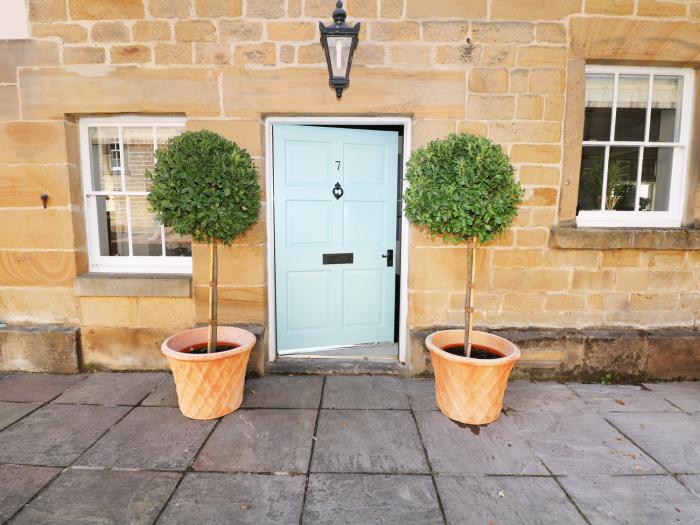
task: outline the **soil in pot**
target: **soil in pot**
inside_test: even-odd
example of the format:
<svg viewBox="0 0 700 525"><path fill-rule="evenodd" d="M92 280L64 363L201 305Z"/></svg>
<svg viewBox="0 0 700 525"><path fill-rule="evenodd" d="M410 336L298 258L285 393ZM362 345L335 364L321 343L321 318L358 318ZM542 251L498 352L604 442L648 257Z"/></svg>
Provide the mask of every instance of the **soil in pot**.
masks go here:
<svg viewBox="0 0 700 525"><path fill-rule="evenodd" d="M498 359L504 357L503 355L489 348L475 345L472 345L472 348L470 357L474 359ZM457 344L455 345L450 345L441 349L450 354L465 357L464 344Z"/></svg>
<svg viewBox="0 0 700 525"><path fill-rule="evenodd" d="M208 343L202 343L183 349L182 352L197 355L206 354L208 349ZM222 352L234 349L240 346L236 344L224 343L220 343L215 347L214 353Z"/></svg>

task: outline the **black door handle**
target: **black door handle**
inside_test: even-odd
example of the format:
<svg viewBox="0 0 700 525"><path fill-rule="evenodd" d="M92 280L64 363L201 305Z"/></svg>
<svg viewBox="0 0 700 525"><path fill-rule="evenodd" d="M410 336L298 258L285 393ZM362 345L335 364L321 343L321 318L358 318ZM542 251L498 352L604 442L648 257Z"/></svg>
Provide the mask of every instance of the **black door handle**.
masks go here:
<svg viewBox="0 0 700 525"><path fill-rule="evenodd" d="M381 257L387 259L387 267L392 267L393 265L394 251L390 249L391 250L387 250L387 253L382 255Z"/></svg>

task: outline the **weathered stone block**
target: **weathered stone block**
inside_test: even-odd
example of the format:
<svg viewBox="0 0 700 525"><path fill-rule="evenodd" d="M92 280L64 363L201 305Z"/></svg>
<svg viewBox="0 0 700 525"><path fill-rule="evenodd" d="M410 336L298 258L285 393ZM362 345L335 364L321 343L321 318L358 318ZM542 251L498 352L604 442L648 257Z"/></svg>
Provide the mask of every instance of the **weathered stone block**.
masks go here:
<svg viewBox="0 0 700 525"><path fill-rule="evenodd" d="M270 22L267 26L267 35L268 39L278 41L292 41L297 42L307 40L315 39L317 26L309 22Z"/></svg>
<svg viewBox="0 0 700 525"><path fill-rule="evenodd" d="M479 64L483 66L501 66L506 67L515 65L516 50L516 46L504 45L487 45L482 47L482 51L480 57Z"/></svg>
<svg viewBox="0 0 700 525"><path fill-rule="evenodd" d="M467 106L467 117L475 119L509 120L513 118L515 107L515 97L511 96L491 96L469 95Z"/></svg>
<svg viewBox="0 0 700 525"><path fill-rule="evenodd" d="M72 43L82 42L86 41L88 32L86 28L78 24L56 23L36 23L32 25L32 37L46 37L55 36L61 38L63 42Z"/></svg>
<svg viewBox="0 0 700 525"><path fill-rule="evenodd" d="M572 14L577 13L581 11L582 4L581 0L558 0L555 2L543 2L539 0L493 0L490 14L493 19L512 20L549 20L560 19Z"/></svg>
<svg viewBox="0 0 700 525"><path fill-rule="evenodd" d="M389 62L393 64L398 64L427 65L432 63L431 49L427 47L407 45L405 46L400 45L390 47Z"/></svg>
<svg viewBox="0 0 700 525"><path fill-rule="evenodd" d="M509 77L507 69L497 68L473 68L469 74L469 89L471 92L490 93L503 93L508 91Z"/></svg>
<svg viewBox="0 0 700 525"><path fill-rule="evenodd" d="M539 42L554 44L566 44L567 42L566 27L560 23L544 23L536 25L536 40Z"/></svg>
<svg viewBox="0 0 700 525"><path fill-rule="evenodd" d="M61 20L65 20L67 17L66 0L29 0L29 18L31 22L43 22Z"/></svg>
<svg viewBox="0 0 700 525"><path fill-rule="evenodd" d="M585 5L585 13L590 14L621 15L632 15L634 10L634 0L586 0Z"/></svg>
<svg viewBox="0 0 700 525"><path fill-rule="evenodd" d="M230 48L228 44L204 43L199 43L195 45L195 62L198 64L206 64L225 65L229 64L231 59L230 54Z"/></svg>
<svg viewBox="0 0 700 525"><path fill-rule="evenodd" d="M566 61L567 51L565 47L541 46L523 46L518 49L518 65L522 67L561 67L565 65Z"/></svg>
<svg viewBox="0 0 700 525"><path fill-rule="evenodd" d="M0 319L8 322L49 324L53 323L74 324L78 323L77 307L72 288L47 287L4 287L0 292Z"/></svg>
<svg viewBox="0 0 700 525"><path fill-rule="evenodd" d="M64 48L64 64L97 64L104 63L106 58L105 49L101 47L85 46L78 47Z"/></svg>
<svg viewBox="0 0 700 525"><path fill-rule="evenodd" d="M272 19L277 18L283 18L285 14L285 0L267 0L263 1L247 2L247 17L252 18L268 18Z"/></svg>
<svg viewBox="0 0 700 525"><path fill-rule="evenodd" d="M234 49L234 64L237 66L243 66L247 64L255 64L271 66L276 64L276 49L274 44L270 43L261 43L257 44L246 44L236 45Z"/></svg>
<svg viewBox="0 0 700 525"><path fill-rule="evenodd" d="M178 42L212 42L216 41L216 27L212 21L208 20L190 20L186 21L180 21L175 24L175 37Z"/></svg>
<svg viewBox="0 0 700 525"><path fill-rule="evenodd" d="M517 97L516 118L520 119L535 120L542 118L544 107L544 102L543 97L535 95L520 95Z"/></svg>
<svg viewBox="0 0 700 525"><path fill-rule="evenodd" d="M64 374L77 373L79 365L78 353L79 339L79 331L75 326L57 325L10 325L0 323L0 370L7 371L58 373Z"/></svg>
<svg viewBox="0 0 700 525"><path fill-rule="evenodd" d="M219 287L219 301L218 312L220 321L228 323L266 323L266 297L267 291L265 287ZM203 322L208 319L208 287L195 287L194 293L195 301L195 317L197 321Z"/></svg>
<svg viewBox="0 0 700 525"><path fill-rule="evenodd" d="M412 114L437 118L448 118L464 115L464 73L457 71L432 71L426 72L379 69L353 68L353 75L350 88L343 95L343 113L354 113ZM291 104L299 113L337 113L335 92L328 88L327 72L319 68L293 68L270 71L226 68L224 72L224 106L226 114L239 117L251 116L257 118L263 113L286 112ZM434 93L440 93L440 97L435 97Z"/></svg>
<svg viewBox="0 0 700 525"><path fill-rule="evenodd" d="M75 253L70 251L62 252L24 251L19 252L7 251L0 251L0 286L71 286L77 272Z"/></svg>
<svg viewBox="0 0 700 525"><path fill-rule="evenodd" d="M486 0L434 0L430 2L423 0L407 0L407 16L414 19L429 18L458 18L473 19L486 18L487 8L487 4Z"/></svg>
<svg viewBox="0 0 700 525"><path fill-rule="evenodd" d="M682 17L687 15L687 2L674 2L665 0L661 1L655 0L640 0L638 4L637 11L637 16L670 17Z"/></svg>
<svg viewBox="0 0 700 525"><path fill-rule="evenodd" d="M614 60L671 62L679 65L686 64L692 65L699 63L698 52L700 45L700 24L686 21L664 21L628 18L587 17L571 19L569 28L572 53L576 56L592 60Z"/></svg>
<svg viewBox="0 0 700 525"><path fill-rule="evenodd" d="M298 63L303 65L312 64L325 64L326 61L323 49L318 44L312 44L308 45L303 45L298 47Z"/></svg>
<svg viewBox="0 0 700 525"><path fill-rule="evenodd" d="M508 22L480 22L474 24L472 31L476 42L484 44L509 44L528 43L534 40L534 27L531 23Z"/></svg>
<svg viewBox="0 0 700 525"><path fill-rule="evenodd" d="M194 301L189 298L170 298L140 297L138 300L138 315L139 321L138 326L148 328L172 328L175 330L181 330L190 329L194 323Z"/></svg>
<svg viewBox="0 0 700 525"><path fill-rule="evenodd" d="M219 27L219 37L222 42L230 40L237 41L256 41L262 39L262 26L261 22L242 20L221 20Z"/></svg>
<svg viewBox="0 0 700 525"><path fill-rule="evenodd" d="M47 66L59 64L59 56L57 44L53 42L30 40L10 40L8 41L3 41L0 47L0 84L6 83L13 84L17 82L17 68L29 66Z"/></svg>
<svg viewBox="0 0 700 525"><path fill-rule="evenodd" d="M219 119L215 120L189 120L187 124L187 128L194 131L203 129L207 129L215 132L235 142L241 147L245 149L254 157L262 155L262 147L264 140L264 128L259 120L234 120ZM234 240L234 244L239 244L245 236L249 238L246 243L253 244L258 244L265 241L265 231L258 231L255 236L249 236L251 229L246 235L239 237ZM253 229L265 222L261 220L253 226Z"/></svg>
<svg viewBox="0 0 700 525"><path fill-rule="evenodd" d="M383 21L370 23L370 35L372 40L383 41L410 40L419 40L420 36L420 28L418 23L413 21L397 22L388 22Z"/></svg>
<svg viewBox="0 0 700 525"><path fill-rule="evenodd" d="M151 61L151 51L150 47L143 45L116 45L110 47L110 63L117 64L142 63L146 63Z"/></svg>
<svg viewBox="0 0 700 525"><path fill-rule="evenodd" d="M442 42L457 41L461 42L465 40L469 27L468 22L460 21L426 21L422 23L423 33L423 40L428 41L438 41Z"/></svg>
<svg viewBox="0 0 700 525"><path fill-rule="evenodd" d="M155 17L162 18L189 18L191 11L191 0L149 0L148 6L150 14Z"/></svg>
<svg viewBox="0 0 700 525"><path fill-rule="evenodd" d="M561 141L561 124L554 122L511 122L503 123L500 122L492 124L489 128L489 136L495 141L501 143L522 143L520 142L557 143Z"/></svg>
<svg viewBox="0 0 700 525"><path fill-rule="evenodd" d="M187 43L181 43L179 44L159 44L155 46L155 62L159 65L187 65L193 63L193 44Z"/></svg>
<svg viewBox="0 0 700 525"><path fill-rule="evenodd" d="M92 28L90 34L92 40L96 42L130 42L130 35L128 27L122 22L116 21L114 22L97 22Z"/></svg>
<svg viewBox="0 0 700 525"><path fill-rule="evenodd" d="M71 18L74 20L86 19L91 20L116 19L137 19L144 18L144 11L143 0L69 0L69 9Z"/></svg>
<svg viewBox="0 0 700 525"><path fill-rule="evenodd" d="M87 369L122 370L168 370L168 364L160 349L163 340L175 332L171 329L147 328L132 328L124 326L120 327L93 327L83 328L81 335L81 354L83 367Z"/></svg>
<svg viewBox="0 0 700 525"><path fill-rule="evenodd" d="M404 4L403 0L380 0L380 18L399 18L402 16L404 8Z"/></svg>
<svg viewBox="0 0 700 525"><path fill-rule="evenodd" d="M121 67L97 72L93 70L85 73L55 69L24 70L19 76L24 118L61 118L67 113L81 113L88 105L94 113L183 113L193 116L219 115L218 73L214 69L204 68L193 69L189 68L147 69L131 67ZM120 93L116 98L113 93Z"/></svg>
<svg viewBox="0 0 700 525"><path fill-rule="evenodd" d="M20 115L19 110L19 97L17 87L16 85L5 85L0 87L0 121L5 120L18 120ZM0 199L2 199L3 187L0 185Z"/></svg>
<svg viewBox="0 0 700 525"><path fill-rule="evenodd" d="M560 146L550 145L537 145L515 144L511 150L511 159L513 163L556 164L560 163L561 151Z"/></svg>
<svg viewBox="0 0 700 525"><path fill-rule="evenodd" d="M137 326L138 320L138 304L136 298L128 297L82 297L79 299L81 314L81 325L86 326L117 327L121 326L126 327L132 327Z"/></svg>
<svg viewBox="0 0 700 525"><path fill-rule="evenodd" d="M252 246L220 247L219 252L219 284L223 286L258 286L266 283L266 250L264 245ZM195 262L193 270L193 277L195 285L206 285L209 281L209 245L193 244L193 258Z"/></svg>
<svg viewBox="0 0 700 525"><path fill-rule="evenodd" d="M197 16L206 18L229 17L239 17L242 13L242 0L195 0L195 9Z"/></svg>
<svg viewBox="0 0 700 525"><path fill-rule="evenodd" d="M561 69L530 69L529 74L528 86L530 92L534 94L563 93L566 87L566 79L565 70Z"/></svg>
<svg viewBox="0 0 700 525"><path fill-rule="evenodd" d="M145 42L166 41L170 39L171 35L170 25L165 21L137 21L132 27L133 40L136 42Z"/></svg>

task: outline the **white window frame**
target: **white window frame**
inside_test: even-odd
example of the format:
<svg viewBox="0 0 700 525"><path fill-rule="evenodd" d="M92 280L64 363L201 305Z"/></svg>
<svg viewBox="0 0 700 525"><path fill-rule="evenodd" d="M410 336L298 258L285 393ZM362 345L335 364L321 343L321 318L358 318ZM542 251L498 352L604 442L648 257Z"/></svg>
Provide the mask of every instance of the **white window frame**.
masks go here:
<svg viewBox="0 0 700 525"><path fill-rule="evenodd" d="M146 196L148 192L131 192L93 191L92 186L89 128L96 127L118 127L120 149L122 156L119 170L123 181L125 167L124 163L122 130L126 127L186 127L186 119L181 117L119 116L117 117L91 118L80 119L79 124L81 155L82 184L88 246L89 269L92 272L169 274L183 273L192 274L192 257L165 256L165 231L161 224L161 240L163 244L163 254L159 256L104 256L100 254L100 244L98 224L97 196L126 194L127 217L130 216L129 196ZM157 146L156 136L154 129L154 156ZM131 227L129 222L129 243L131 251Z"/></svg>
<svg viewBox="0 0 700 525"><path fill-rule="evenodd" d="M2 0L2 15L0 18L0 40L21 40L30 38L29 31L28 10L26 0Z"/></svg>
<svg viewBox="0 0 700 525"><path fill-rule="evenodd" d="M648 142L650 116L649 105L647 110L644 141L583 141L581 146L606 146L603 189L606 187L608 153L610 146L625 146L640 147L642 155L645 147L674 147L668 211L629 211L607 210L579 210L576 221L578 227L659 228L677 228L682 226L683 217L688 191L688 172L689 152L694 106L694 70L687 68L667 68L587 65L585 69L586 74L614 74L614 87L611 122L611 140L616 121L618 79L620 75L631 74L650 75L648 105L650 104L654 76L677 76L683 78L680 128L678 142ZM638 165L637 186L641 176L642 162Z"/></svg>

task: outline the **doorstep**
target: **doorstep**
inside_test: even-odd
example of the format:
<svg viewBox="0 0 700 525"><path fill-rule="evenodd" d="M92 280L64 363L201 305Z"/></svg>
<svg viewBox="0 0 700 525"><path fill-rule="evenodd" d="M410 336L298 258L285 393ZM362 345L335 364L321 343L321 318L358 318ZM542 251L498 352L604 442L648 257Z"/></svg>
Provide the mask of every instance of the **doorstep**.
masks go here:
<svg viewBox="0 0 700 525"><path fill-rule="evenodd" d="M358 375L362 374L381 375L395 375L399 376L408 375L409 371L407 366L394 359L342 359L287 356L283 356L270 363L267 370L269 374L293 374L316 375Z"/></svg>

